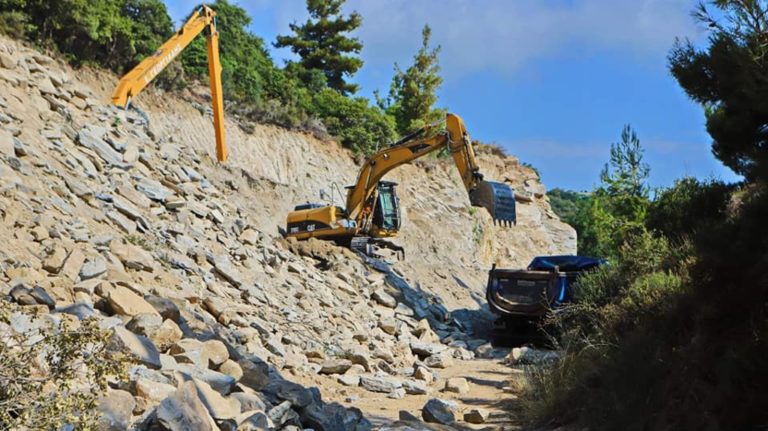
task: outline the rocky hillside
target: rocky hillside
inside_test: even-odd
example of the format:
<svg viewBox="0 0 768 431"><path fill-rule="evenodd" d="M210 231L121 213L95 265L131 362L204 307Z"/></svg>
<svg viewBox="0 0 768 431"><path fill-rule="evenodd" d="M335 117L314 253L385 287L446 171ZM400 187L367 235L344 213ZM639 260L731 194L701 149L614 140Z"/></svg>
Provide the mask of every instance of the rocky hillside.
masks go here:
<svg viewBox="0 0 768 431"><path fill-rule="evenodd" d="M479 161L486 178L511 184L518 196L518 225L511 228L496 227L486 211L471 209L455 165L449 160L421 160L393 171L386 179L398 181L404 219L399 242L407 249L407 260L397 265L408 279L427 291L443 297L451 307L462 307L476 302L470 292L481 292L487 271L494 262L502 266L523 267L537 254L571 254L576 252L576 235L572 228L559 220L550 207L544 188L534 170L524 166L513 156L503 158L489 153L480 154ZM147 91L139 102L151 120L150 129L156 137L181 151L191 150L202 157L201 170L209 180L231 181L239 185L239 190L231 193L224 189L228 202L247 211L251 221L262 232L271 237L278 236L278 226L284 226L287 213L298 203L320 201L320 190L330 193L334 183L341 189L354 181L359 167L349 151L330 141L317 139L313 135L290 132L274 126L250 124L246 127L231 118L227 120L227 135L231 158L223 168L215 163L212 121L209 116L208 88L199 87L185 92L183 98L171 97L159 91ZM92 73L84 77L99 100L108 100L115 79L112 75ZM343 203L336 192L336 203Z"/></svg>
<svg viewBox="0 0 768 431"><path fill-rule="evenodd" d="M523 199L518 206L518 226L497 228L483 211L471 211L454 166L434 159L401 168L389 177L399 182L405 217L401 239L408 259L391 267L380 262L367 262L349 251L320 242L294 243L280 239L276 230L294 204L317 198L318 190L352 182L357 170L353 157L335 143L270 126L242 126L233 118L227 124L231 160L224 166L213 161L213 132L204 97L189 90L182 98L150 90L138 100L146 115L119 110L106 104L116 77L101 72L69 69L62 61L40 54L13 41L0 38L0 242L0 295L53 322L93 317L112 333L110 348L128 354L136 363L128 375L119 377L101 403L103 429L214 429L312 428L317 430L370 429L369 412L323 400L324 381L392 399L429 394L448 386L436 370L490 351L486 341L475 337L450 312L482 309L485 270L495 261L508 266L523 266L533 255L575 252L575 232L555 217L535 173L513 159L484 154L480 162L488 178L510 182ZM32 330L34 323L23 319L0 323L0 336ZM437 416L445 417L446 406L433 404ZM304 381L316 384L321 390L303 386Z"/></svg>

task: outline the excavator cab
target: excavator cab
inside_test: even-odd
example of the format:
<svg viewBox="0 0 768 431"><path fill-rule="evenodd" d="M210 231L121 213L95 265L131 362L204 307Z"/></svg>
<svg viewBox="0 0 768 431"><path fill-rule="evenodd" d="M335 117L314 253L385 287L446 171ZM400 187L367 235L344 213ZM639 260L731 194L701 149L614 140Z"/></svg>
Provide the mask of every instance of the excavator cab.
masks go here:
<svg viewBox="0 0 768 431"><path fill-rule="evenodd" d="M375 228L382 232L397 232L401 225L401 217L399 203L399 199L396 193L396 189L397 183L389 181L379 181L377 191L377 200L373 215L373 223Z"/></svg>

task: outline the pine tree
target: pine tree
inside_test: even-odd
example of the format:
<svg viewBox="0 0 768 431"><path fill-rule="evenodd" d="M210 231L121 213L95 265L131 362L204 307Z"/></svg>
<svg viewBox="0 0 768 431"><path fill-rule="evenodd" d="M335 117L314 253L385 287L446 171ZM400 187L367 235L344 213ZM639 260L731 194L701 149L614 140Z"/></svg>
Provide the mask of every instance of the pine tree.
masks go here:
<svg viewBox="0 0 768 431"><path fill-rule="evenodd" d="M360 53L363 46L358 39L344 35L358 28L362 23L362 17L355 11L345 17L340 11L346 0L307 0L307 7L310 17L304 24L300 25L293 23L289 26L294 35L289 36L281 35L277 37L276 47L290 47L291 51L300 57L299 63L306 71L320 70L324 73L328 86L344 95L353 94L357 91L358 86L345 80L354 75L363 65L363 61L355 55Z"/></svg>
<svg viewBox="0 0 768 431"><path fill-rule="evenodd" d="M440 70L438 59L440 47L430 48L431 28L426 24L422 31L422 45L414 58L414 64L404 71L395 63L395 75L392 82L388 99L383 100L377 96L379 105L395 118L398 132L404 135L427 124L440 120L445 115L445 110L433 108L438 99L436 93L443 81L439 74Z"/></svg>
<svg viewBox="0 0 768 431"><path fill-rule="evenodd" d="M627 124L622 131L620 142L611 145L609 162L605 164L600 176L601 184L592 194L590 205L586 214L587 223L579 240L579 252L604 257L614 256L626 239L633 233L643 230L647 211L649 204L649 189L647 184L650 168L643 160L643 149L635 131Z"/></svg>
<svg viewBox="0 0 768 431"><path fill-rule="evenodd" d="M610 196L628 196L642 198L648 198L648 188L646 184L650 169L648 165L643 162L643 149L635 131L629 125L625 125L622 131L620 142L611 145L609 163L605 164L601 174L601 180Z"/></svg>
<svg viewBox="0 0 768 431"><path fill-rule="evenodd" d="M714 0L707 2L719 9L713 18L703 3L699 5L696 16L710 31L709 46L701 51L690 42L677 42L669 57L670 70L681 86L692 99L704 107L707 129L713 139L712 148L714 155L735 172L744 175L748 181L768 178L768 87L768 2L764 0Z"/></svg>

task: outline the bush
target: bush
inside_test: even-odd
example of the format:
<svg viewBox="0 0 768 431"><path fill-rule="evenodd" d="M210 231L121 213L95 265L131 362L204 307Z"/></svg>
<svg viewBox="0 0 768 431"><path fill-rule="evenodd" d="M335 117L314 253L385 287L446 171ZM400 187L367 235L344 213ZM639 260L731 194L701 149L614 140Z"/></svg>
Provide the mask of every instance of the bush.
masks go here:
<svg viewBox="0 0 768 431"><path fill-rule="evenodd" d="M643 403L648 396L643 381L657 377L659 354L650 339L659 340L657 317L668 313L674 308L685 291L687 276L686 268L677 265L675 257L680 253L678 249L671 247L665 238L652 235L646 230L630 236L621 247L616 261L581 276L576 284L574 304L550 317L546 324L556 343L566 350L564 359L551 370L538 370L530 375L526 395L526 413L535 423L555 417L564 422L576 420L595 429L632 429L618 425L628 417L634 418L646 410L637 410L638 403ZM630 364L637 370L630 376L625 374ZM647 380L655 384L663 381Z"/></svg>
<svg viewBox="0 0 768 431"><path fill-rule="evenodd" d="M108 355L105 349L110 333L100 329L96 320L87 320L69 324L65 318L59 327L53 323L55 319L44 319L28 314L18 307L0 299L0 429L61 429L68 423L75 429L94 429L99 417L95 411L98 397L107 390L107 377L122 372L122 358ZM24 332L17 332L12 328L16 325L34 328Z"/></svg>
<svg viewBox="0 0 768 431"><path fill-rule="evenodd" d="M331 89L324 89L315 95L313 106L313 112L325 125L330 133L338 138L343 146L352 149L355 153L370 154L392 143L396 138L394 120L377 107L371 106L365 98L348 98Z"/></svg>
<svg viewBox="0 0 768 431"><path fill-rule="evenodd" d="M0 33L14 37L24 34L26 30L27 21L28 17L24 14L18 11L5 11L0 13Z"/></svg>
<svg viewBox="0 0 768 431"><path fill-rule="evenodd" d="M485 143L474 138L472 144L477 154L488 154L502 158L507 158L509 156L503 146L499 144L494 142L490 143Z"/></svg>
<svg viewBox="0 0 768 431"><path fill-rule="evenodd" d="M697 231L703 229L711 229L726 220L732 193L736 190L736 186L717 181L702 182L694 178L688 177L676 181L673 187L660 191L650 206L647 214L646 225L650 228L670 238L677 240L690 236Z"/></svg>
<svg viewBox="0 0 768 431"><path fill-rule="evenodd" d="M617 263L581 278L577 284L578 293L574 304L548 322L562 334L557 339L566 350L565 359L550 372L532 372L526 398L527 412L535 423L554 418L564 422L572 421L593 430L632 429L751 429L768 421L768 414L763 407L768 401L768 376L763 370L764 356L768 348L768 313L764 305L768 294L768 276L764 270L768 259L768 225L768 193L765 185L753 185L739 193L741 204L719 223L706 222L707 228L691 229L690 241L671 241L645 234L627 242L621 250ZM663 199L674 204L662 206L673 216L698 208L709 214L709 205L696 206L697 194L679 195L682 186Z"/></svg>

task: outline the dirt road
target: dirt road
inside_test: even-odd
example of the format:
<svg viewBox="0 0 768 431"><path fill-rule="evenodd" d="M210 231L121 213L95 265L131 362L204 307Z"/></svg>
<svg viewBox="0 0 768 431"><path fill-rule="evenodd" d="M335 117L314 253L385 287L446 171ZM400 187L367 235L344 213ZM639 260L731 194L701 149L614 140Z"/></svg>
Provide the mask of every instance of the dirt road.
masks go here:
<svg viewBox="0 0 768 431"><path fill-rule="evenodd" d="M517 387L514 381L521 378L520 371L502 363L501 359L474 359L467 361L454 361L448 368L435 370L439 375L438 380L430 386L430 393L426 395L408 395L400 399L390 399L385 394L369 392L361 387L347 387L326 376L314 375L297 381L308 386L319 386L323 388L323 396L326 401L337 402L343 405L361 409L367 418L376 425L387 423L398 420L401 411L405 411L421 419L421 409L432 397L455 401L459 404L462 413L457 414L457 425L469 429L482 429L501 426L506 430L516 430L514 413L517 396L511 388ZM463 413L474 408L486 409L491 415L484 424L470 424L463 421ZM469 384L469 393L459 394L443 390L446 380L455 377L465 378Z"/></svg>

